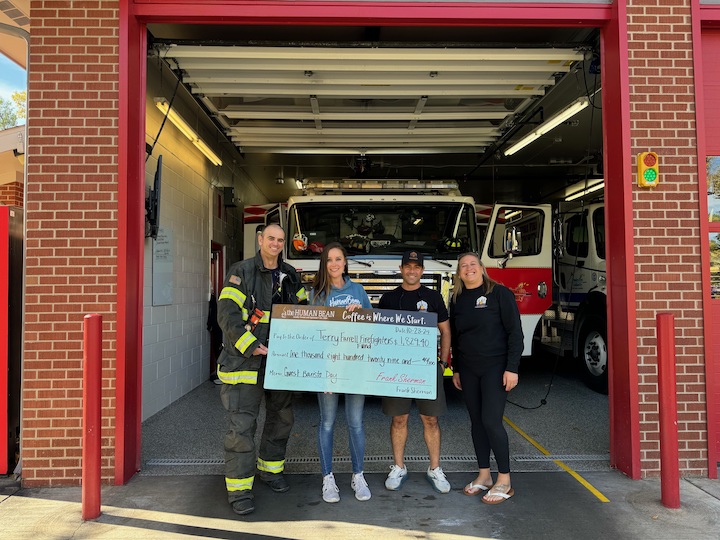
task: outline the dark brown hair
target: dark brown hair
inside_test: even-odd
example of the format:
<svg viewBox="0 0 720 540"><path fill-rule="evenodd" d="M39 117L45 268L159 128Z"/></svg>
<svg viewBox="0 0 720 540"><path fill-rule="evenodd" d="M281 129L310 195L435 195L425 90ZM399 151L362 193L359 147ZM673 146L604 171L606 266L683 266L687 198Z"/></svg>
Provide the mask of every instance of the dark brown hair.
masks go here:
<svg viewBox="0 0 720 540"><path fill-rule="evenodd" d="M343 276L347 274L348 270L347 259L347 254L345 248L338 242L331 242L324 247L319 262L319 267L312 284L313 296L313 304L320 305L325 301L331 289L332 284L328 274L327 267L330 249L339 249L342 253L345 262L345 266L343 272Z"/></svg>

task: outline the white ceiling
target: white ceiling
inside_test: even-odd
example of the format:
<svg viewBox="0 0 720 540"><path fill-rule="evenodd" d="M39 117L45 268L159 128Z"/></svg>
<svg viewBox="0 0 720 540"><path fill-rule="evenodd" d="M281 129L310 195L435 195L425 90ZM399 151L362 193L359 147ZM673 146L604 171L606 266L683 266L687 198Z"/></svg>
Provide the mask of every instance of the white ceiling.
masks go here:
<svg viewBox="0 0 720 540"><path fill-rule="evenodd" d="M231 140L245 153L301 153L353 155L478 153L499 140L508 126L539 98L545 95L585 55L580 50L550 48L451 48L191 46L179 44L161 51L162 57L172 60L183 75L182 80L216 117Z"/></svg>
<svg viewBox="0 0 720 540"><path fill-rule="evenodd" d="M591 28L433 27L179 25L150 25L149 55L165 61L242 156L232 165L254 180L272 200L282 200L294 193L294 178L368 178L452 179L459 182L462 192L481 202L520 200L534 202L560 192L591 170L595 174L603 161L599 85L599 30ZM502 151L558 111L582 96L591 96L591 106L512 156L505 156Z"/></svg>

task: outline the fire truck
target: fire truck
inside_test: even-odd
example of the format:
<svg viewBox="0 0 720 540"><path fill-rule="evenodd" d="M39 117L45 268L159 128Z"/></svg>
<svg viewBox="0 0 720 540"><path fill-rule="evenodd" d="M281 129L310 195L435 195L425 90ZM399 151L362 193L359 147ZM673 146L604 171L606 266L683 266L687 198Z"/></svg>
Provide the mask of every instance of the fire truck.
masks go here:
<svg viewBox="0 0 720 540"><path fill-rule="evenodd" d="M306 285L312 282L318 267L318 261L325 245L334 241L341 242L348 254L348 268L350 277L364 286L372 304L376 305L382 295L400 284L399 264L402 253L411 248L425 255L425 273L421 283L440 292L447 302L458 254L479 249L473 198L461 196L456 183L451 181L365 180L305 180L303 194L289 198L286 205L279 205L267 211L264 223L279 223L286 231L284 259L295 267Z"/></svg>
<svg viewBox="0 0 720 540"><path fill-rule="evenodd" d="M551 224L549 206L495 205L491 210L484 242L479 237L474 199L460 195L456 181L441 181L348 179L344 180L306 180L302 195L291 197L285 204L263 209L246 209L246 215L255 216L264 210L264 223L279 223L286 232L284 259L295 267L306 285L311 283L317 271L320 254L328 242L339 241L347 249L349 277L363 285L374 306L382 295L402 283L399 267L402 253L411 248L425 255L425 269L422 284L439 291L448 303L459 254L470 251L479 253L491 276L513 290L519 306L525 335L524 354L531 355L533 335L545 311L550 308L552 291ZM246 242L254 241L255 225L246 222Z"/></svg>
<svg viewBox="0 0 720 540"><path fill-rule="evenodd" d="M608 393L608 364L607 337L604 207L604 202L580 203L562 203L553 206L547 205L522 206L513 205L477 206L477 213L480 235L484 237L482 248L483 261L491 276L513 289L522 314L529 322L522 324L525 335L525 353L535 347L563 356L570 353L576 360L587 386L598 392ZM539 320L529 318L527 313L535 314L543 306L544 312ZM552 292L539 289L552 281ZM537 297L528 293L538 283ZM523 278L515 277L515 273L523 271Z"/></svg>
<svg viewBox="0 0 720 540"><path fill-rule="evenodd" d="M568 352L578 359L581 371L587 385L598 392L608 393L608 373L607 320L606 301L607 297L604 223L605 215L603 202L592 202L588 204L561 203L556 210L554 227L555 235L555 245L553 261L556 292L552 309L545 314L539 340L542 346L560 354Z"/></svg>
<svg viewBox="0 0 720 540"><path fill-rule="evenodd" d="M513 291L520 311L524 337L524 357L529 355L533 352L534 337L541 327L543 315L552 307L553 286L552 267L552 207L547 205L496 204L492 206L480 205L476 208L479 227L479 234L482 238L480 250L481 259L490 276Z"/></svg>

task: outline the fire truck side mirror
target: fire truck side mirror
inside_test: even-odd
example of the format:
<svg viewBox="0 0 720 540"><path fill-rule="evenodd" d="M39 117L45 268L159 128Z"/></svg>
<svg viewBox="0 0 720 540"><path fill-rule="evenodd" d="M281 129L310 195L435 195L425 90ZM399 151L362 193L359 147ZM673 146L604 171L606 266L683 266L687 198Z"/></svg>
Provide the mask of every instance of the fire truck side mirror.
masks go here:
<svg viewBox="0 0 720 540"><path fill-rule="evenodd" d="M507 227L505 230L504 246L504 250L505 254L509 255L520 254L522 251L521 232L517 231L516 227Z"/></svg>

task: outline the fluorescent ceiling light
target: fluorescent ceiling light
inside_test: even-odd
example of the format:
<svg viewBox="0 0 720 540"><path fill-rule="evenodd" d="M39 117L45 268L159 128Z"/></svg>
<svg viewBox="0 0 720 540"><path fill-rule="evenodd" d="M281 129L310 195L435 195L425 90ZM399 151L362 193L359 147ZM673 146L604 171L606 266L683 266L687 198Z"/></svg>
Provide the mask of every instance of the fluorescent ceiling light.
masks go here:
<svg viewBox="0 0 720 540"><path fill-rule="evenodd" d="M216 166L221 166L222 162L220 158L212 151L202 139L197 139L192 141L195 146Z"/></svg>
<svg viewBox="0 0 720 540"><path fill-rule="evenodd" d="M168 101L164 98L155 98L156 106L188 139L192 141L199 138L197 134L189 125L174 109L170 108Z"/></svg>
<svg viewBox="0 0 720 540"><path fill-rule="evenodd" d="M222 162L218 155L208 146L190 126L174 109L170 107L169 102L164 98L154 98L157 107L196 147L216 166L221 166Z"/></svg>
<svg viewBox="0 0 720 540"><path fill-rule="evenodd" d="M505 156L510 156L553 129L584 109L589 105L589 97L583 96L574 101L568 106L544 122L535 129L509 148L503 152Z"/></svg>
<svg viewBox="0 0 720 540"><path fill-rule="evenodd" d="M576 192L572 193L565 197L565 201L572 201L580 198L586 195L604 188L604 181L601 180L600 182L594 185L589 186L586 188Z"/></svg>

